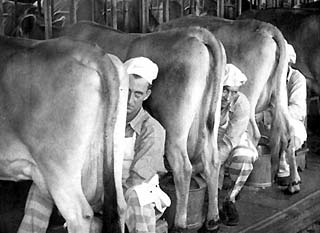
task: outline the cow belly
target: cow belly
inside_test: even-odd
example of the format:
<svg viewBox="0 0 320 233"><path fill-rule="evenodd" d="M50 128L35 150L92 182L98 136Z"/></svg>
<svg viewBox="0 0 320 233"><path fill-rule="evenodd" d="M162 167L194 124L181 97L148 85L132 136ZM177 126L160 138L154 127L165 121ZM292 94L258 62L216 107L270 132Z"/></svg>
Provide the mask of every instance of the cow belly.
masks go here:
<svg viewBox="0 0 320 233"><path fill-rule="evenodd" d="M5 180L10 180L15 181L32 179L33 169L35 167L35 163L31 156L27 147L16 135L13 130L8 127L5 122L2 122L0 129L0 179Z"/></svg>

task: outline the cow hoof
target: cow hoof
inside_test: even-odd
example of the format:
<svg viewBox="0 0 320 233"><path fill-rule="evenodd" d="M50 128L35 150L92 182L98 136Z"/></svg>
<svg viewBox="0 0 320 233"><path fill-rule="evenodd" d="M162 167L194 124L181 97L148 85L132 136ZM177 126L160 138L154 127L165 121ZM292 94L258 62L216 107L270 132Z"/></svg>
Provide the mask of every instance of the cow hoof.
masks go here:
<svg viewBox="0 0 320 233"><path fill-rule="evenodd" d="M182 233L187 232L187 230L183 228L182 228L175 227L171 229L170 228L169 233Z"/></svg>
<svg viewBox="0 0 320 233"><path fill-rule="evenodd" d="M283 191L285 195L293 195L300 192L300 187L301 181L297 181L296 183L295 181L293 182Z"/></svg>
<svg viewBox="0 0 320 233"><path fill-rule="evenodd" d="M276 176L275 181L279 186L284 187L285 185L285 187L289 186L290 182L290 178L289 176L285 177L282 177Z"/></svg>
<svg viewBox="0 0 320 233"><path fill-rule="evenodd" d="M203 225L198 231L198 233L216 233L220 230L219 229L220 220L214 221L216 220L209 220L211 221L207 221L206 224Z"/></svg>

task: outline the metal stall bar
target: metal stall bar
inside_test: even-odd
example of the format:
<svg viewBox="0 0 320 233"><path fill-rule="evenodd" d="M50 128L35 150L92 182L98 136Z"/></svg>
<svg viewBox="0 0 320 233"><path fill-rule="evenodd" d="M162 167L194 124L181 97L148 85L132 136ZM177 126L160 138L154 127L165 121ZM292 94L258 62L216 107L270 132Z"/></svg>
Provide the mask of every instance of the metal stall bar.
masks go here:
<svg viewBox="0 0 320 233"><path fill-rule="evenodd" d="M237 4L238 2L237 7L236 17L240 16L242 13L242 0L237 0Z"/></svg>
<svg viewBox="0 0 320 233"><path fill-rule="evenodd" d="M91 0L91 21L94 22L95 20L95 0Z"/></svg>
<svg viewBox="0 0 320 233"><path fill-rule="evenodd" d="M160 25L161 24L163 23L163 4L161 0L157 0L156 3L157 19ZM152 13L154 12L153 10Z"/></svg>
<svg viewBox="0 0 320 233"><path fill-rule="evenodd" d="M147 32L146 31L147 26L146 21L146 13L145 9L146 7L146 0L140 0L139 3L139 15L140 27L140 31L143 33Z"/></svg>
<svg viewBox="0 0 320 233"><path fill-rule="evenodd" d="M169 0L163 0L163 22L168 22L169 20Z"/></svg>
<svg viewBox="0 0 320 233"><path fill-rule="evenodd" d="M225 3L224 5L224 0L220 0L220 14L221 12L220 17L224 18L224 10L225 12L224 7Z"/></svg>
<svg viewBox="0 0 320 233"><path fill-rule="evenodd" d="M117 29L117 0L111 0L111 19L112 27L115 29Z"/></svg>
<svg viewBox="0 0 320 233"><path fill-rule="evenodd" d="M52 13L51 15L52 9L51 11L52 6L51 1L53 0L44 0L44 12L45 30L45 39L50 39L52 36Z"/></svg>
<svg viewBox="0 0 320 233"><path fill-rule="evenodd" d="M189 3L189 14L190 14L194 15L195 13L195 0L190 0Z"/></svg>
<svg viewBox="0 0 320 233"><path fill-rule="evenodd" d="M217 0L217 15L218 17L222 17L223 19L224 15L224 0Z"/></svg>
<svg viewBox="0 0 320 233"><path fill-rule="evenodd" d="M70 15L70 24L75 24L77 21L76 11L77 9L75 0L70 0L70 9L69 7Z"/></svg>
<svg viewBox="0 0 320 233"><path fill-rule="evenodd" d="M104 22L106 26L110 26L109 23L110 19L108 19L108 0L104 0L103 3L104 20Z"/></svg>
<svg viewBox="0 0 320 233"><path fill-rule="evenodd" d="M4 17L3 4L3 0L0 0L0 35L4 35Z"/></svg>
<svg viewBox="0 0 320 233"><path fill-rule="evenodd" d="M123 14L124 30L125 32L129 32L129 15L128 0L123 0Z"/></svg>
<svg viewBox="0 0 320 233"><path fill-rule="evenodd" d="M183 17L184 15L184 11L185 5L184 4L184 0L180 0L181 9L179 10L181 10L180 13L180 17Z"/></svg>

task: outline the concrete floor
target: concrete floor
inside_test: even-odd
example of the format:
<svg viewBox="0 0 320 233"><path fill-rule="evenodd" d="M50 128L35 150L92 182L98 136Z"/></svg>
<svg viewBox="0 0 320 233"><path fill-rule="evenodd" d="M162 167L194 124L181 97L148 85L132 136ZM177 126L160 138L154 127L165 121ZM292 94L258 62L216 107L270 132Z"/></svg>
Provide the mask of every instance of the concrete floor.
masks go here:
<svg viewBox="0 0 320 233"><path fill-rule="evenodd" d="M236 205L240 215L240 221L239 225L235 227L221 226L221 233L259 232L264 233L278 233L282 232L287 233L293 233L302 231L313 223L320 219L320 154L311 153L309 152L307 156L307 167L304 171L300 173L302 179L301 190L299 193L291 196L284 195L277 185L273 184L272 187L261 189L253 188L249 186L246 186L241 193L241 198Z"/></svg>

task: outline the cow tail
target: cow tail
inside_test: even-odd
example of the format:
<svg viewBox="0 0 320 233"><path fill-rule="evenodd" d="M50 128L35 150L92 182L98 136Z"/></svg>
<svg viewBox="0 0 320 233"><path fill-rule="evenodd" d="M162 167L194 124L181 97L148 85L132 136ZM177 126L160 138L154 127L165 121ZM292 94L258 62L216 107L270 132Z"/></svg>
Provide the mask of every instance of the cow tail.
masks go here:
<svg viewBox="0 0 320 233"><path fill-rule="evenodd" d="M206 89L204 93L203 104L203 112L207 119L206 123L206 127L212 136L213 149L218 148L216 144L218 140L218 129L220 122L220 117L221 103L223 83L226 61L226 56L224 48L221 42L210 32L202 28L203 32L203 36L202 40L208 49L210 54L210 65L207 78L207 82ZM218 151L213 151L213 155L218 155ZM213 156L214 159L219 157ZM206 97L211 96L211 99ZM217 162L216 160L212 162Z"/></svg>
<svg viewBox="0 0 320 233"><path fill-rule="evenodd" d="M103 141L104 145L103 156L103 175L104 193L103 216L103 232L112 233L116 232L120 232L119 216L117 210L117 195L115 186L114 173L114 153L113 149L114 141L113 134L116 121L117 105L119 97L119 80L120 80L118 71L108 56L109 55L105 55L104 58L99 60L98 65L99 65L98 69L100 73L102 89L102 98L105 104L104 109L104 130Z"/></svg>
<svg viewBox="0 0 320 233"><path fill-rule="evenodd" d="M272 33L273 39L277 45L279 49L277 54L278 62L276 62L277 66L276 66L273 74L276 78L272 79L277 81L272 84L274 85L273 90L274 90L271 101L274 106L273 119L271 127L271 144L273 159L273 166L276 162L277 165L278 156L281 151L287 148L289 140L291 136L291 131L289 119L288 102L287 90L286 83L286 78L287 74L288 64L286 56L286 47L285 40L281 32L274 26L269 25L273 27Z"/></svg>

